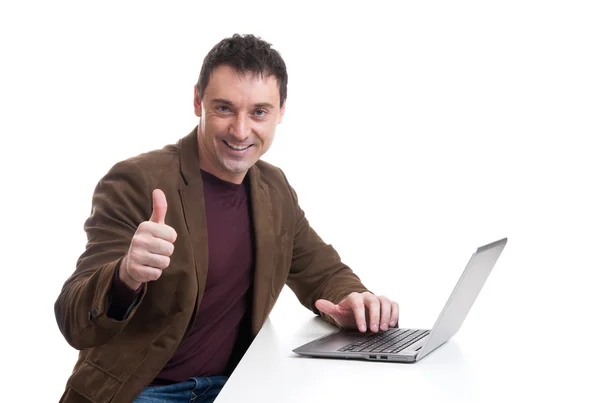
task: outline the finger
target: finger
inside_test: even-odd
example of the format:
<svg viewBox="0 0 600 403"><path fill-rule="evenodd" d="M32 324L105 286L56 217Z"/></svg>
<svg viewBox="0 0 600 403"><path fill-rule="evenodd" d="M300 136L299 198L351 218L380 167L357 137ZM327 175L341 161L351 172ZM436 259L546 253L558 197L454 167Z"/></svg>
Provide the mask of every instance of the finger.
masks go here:
<svg viewBox="0 0 600 403"><path fill-rule="evenodd" d="M172 243L160 238L153 237L149 242L148 249L149 252L165 256L171 256L174 250L174 245Z"/></svg>
<svg viewBox="0 0 600 403"><path fill-rule="evenodd" d="M162 225L158 224L155 228L155 232L152 233L156 237L164 240L171 243L174 243L177 238L177 234L175 230L171 227L167 225L163 224Z"/></svg>
<svg viewBox="0 0 600 403"><path fill-rule="evenodd" d="M365 296L366 307L367 307L369 314L370 321L369 322L370 330L375 333L379 331L380 315L380 304L378 298L374 296L368 295L370 296Z"/></svg>
<svg viewBox="0 0 600 403"><path fill-rule="evenodd" d="M162 270L154 267L143 265L133 264L130 270L130 277L135 281L139 283L145 283L149 281L154 281L158 279L162 275Z"/></svg>
<svg viewBox="0 0 600 403"><path fill-rule="evenodd" d="M397 326L399 318L399 307L398 303L394 302L393 302L391 307L390 326L390 327L394 327Z"/></svg>
<svg viewBox="0 0 600 403"><path fill-rule="evenodd" d="M380 329L383 331L388 331L389 325L391 314L391 305L392 305L390 300L384 296L379 296L380 308Z"/></svg>
<svg viewBox="0 0 600 403"><path fill-rule="evenodd" d="M365 307L363 297L359 295L355 295L351 294L347 299L353 312L357 328L361 332L366 332L367 329L366 324L365 311Z"/></svg>
<svg viewBox="0 0 600 403"><path fill-rule="evenodd" d="M165 224L165 218L167 210L167 202L166 197L163 191L159 189L155 189L152 194L153 204L153 211L149 221L160 224Z"/></svg>
<svg viewBox="0 0 600 403"><path fill-rule="evenodd" d="M159 224L151 221L147 221L140 224L139 229L142 233L150 233L153 237L162 239L169 242L174 243L177 237L176 231L171 227L165 224Z"/></svg>
<svg viewBox="0 0 600 403"><path fill-rule="evenodd" d="M320 311L326 314L330 315L334 315L338 313L338 308L337 310L336 305L329 301L324 299L320 299L315 302L315 304L316 308Z"/></svg>
<svg viewBox="0 0 600 403"><path fill-rule="evenodd" d="M173 243L159 237L153 235L153 232L163 235L161 232L167 232L160 228L168 226L149 222L140 224L140 229L136 235L132 239L131 246L132 250L139 252L137 253L148 252L158 254L165 256L171 256L174 250L174 246Z"/></svg>
<svg viewBox="0 0 600 403"><path fill-rule="evenodd" d="M170 262L170 257L161 255L148 252L143 252L133 256L134 260L138 265L147 266L161 270L165 269L169 266Z"/></svg>

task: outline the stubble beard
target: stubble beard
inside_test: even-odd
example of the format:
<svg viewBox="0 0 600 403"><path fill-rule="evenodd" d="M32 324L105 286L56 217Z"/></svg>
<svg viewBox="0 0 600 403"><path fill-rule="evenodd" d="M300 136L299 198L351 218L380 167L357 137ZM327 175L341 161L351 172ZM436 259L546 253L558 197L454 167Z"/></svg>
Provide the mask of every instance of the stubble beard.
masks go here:
<svg viewBox="0 0 600 403"><path fill-rule="evenodd" d="M244 159L242 160L237 160L221 156L220 158L222 167L224 167L228 172L233 173L245 173L255 162Z"/></svg>

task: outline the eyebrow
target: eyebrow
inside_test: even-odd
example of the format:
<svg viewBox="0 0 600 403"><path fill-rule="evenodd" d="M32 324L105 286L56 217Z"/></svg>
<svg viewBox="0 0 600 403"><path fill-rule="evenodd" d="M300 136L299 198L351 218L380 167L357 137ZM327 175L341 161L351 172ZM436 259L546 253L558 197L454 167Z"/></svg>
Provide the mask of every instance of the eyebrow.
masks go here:
<svg viewBox="0 0 600 403"><path fill-rule="evenodd" d="M222 103L228 105L233 105L233 102L229 100L222 98L216 98L209 101L212 103ZM259 108L269 108L273 109L275 107L271 104L266 102L261 102L263 103L257 103L253 105L254 107Z"/></svg>

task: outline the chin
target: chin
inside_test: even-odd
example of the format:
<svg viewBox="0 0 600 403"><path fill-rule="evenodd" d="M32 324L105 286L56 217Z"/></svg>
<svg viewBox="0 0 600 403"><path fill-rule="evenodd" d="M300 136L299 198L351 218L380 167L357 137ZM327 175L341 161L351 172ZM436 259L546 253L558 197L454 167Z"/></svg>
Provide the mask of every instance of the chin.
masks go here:
<svg viewBox="0 0 600 403"><path fill-rule="evenodd" d="M243 163L238 162L234 163L227 163L227 162L224 164L227 169L229 172L238 174L240 173L244 173L256 163L256 161L248 162L244 161Z"/></svg>

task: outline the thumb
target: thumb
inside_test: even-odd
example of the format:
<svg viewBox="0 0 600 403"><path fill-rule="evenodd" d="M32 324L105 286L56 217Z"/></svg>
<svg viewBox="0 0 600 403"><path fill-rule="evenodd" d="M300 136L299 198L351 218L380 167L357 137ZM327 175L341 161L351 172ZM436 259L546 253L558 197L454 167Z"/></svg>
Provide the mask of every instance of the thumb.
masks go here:
<svg viewBox="0 0 600 403"><path fill-rule="evenodd" d="M315 302L315 304L316 308L320 311L326 314L331 315L337 314L338 312L336 305L329 301L324 299L320 299Z"/></svg>
<svg viewBox="0 0 600 403"><path fill-rule="evenodd" d="M167 210L167 202L166 197L163 191L159 189L155 189L152 194L153 204L153 210L151 218L150 216L150 221L161 224L165 224L165 218Z"/></svg>

